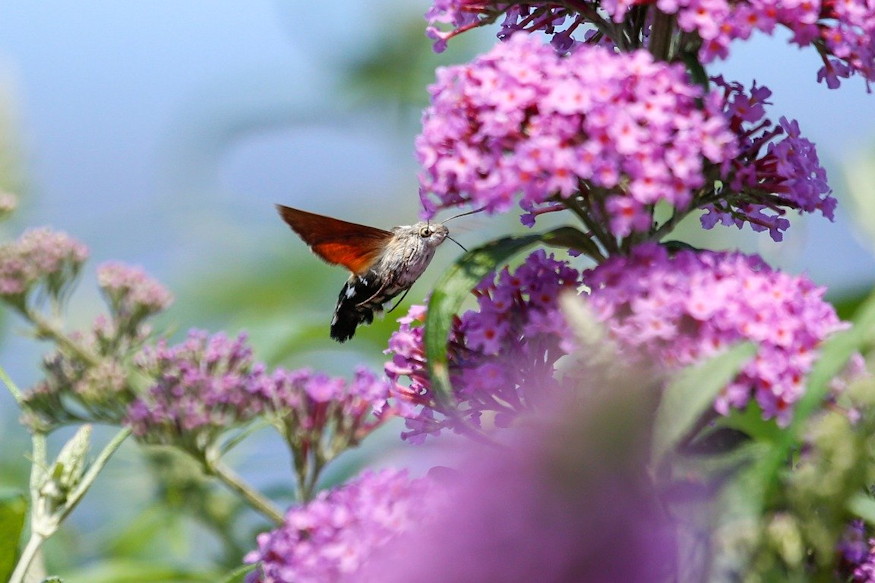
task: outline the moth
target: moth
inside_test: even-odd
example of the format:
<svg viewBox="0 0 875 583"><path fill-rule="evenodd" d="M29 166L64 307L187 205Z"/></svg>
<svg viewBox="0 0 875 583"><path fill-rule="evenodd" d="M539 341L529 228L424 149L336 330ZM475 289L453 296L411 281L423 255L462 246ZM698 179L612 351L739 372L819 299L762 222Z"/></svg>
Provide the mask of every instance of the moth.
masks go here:
<svg viewBox="0 0 875 583"><path fill-rule="evenodd" d="M276 207L281 217L315 254L328 263L344 266L352 273L340 291L330 327L330 337L339 342L344 342L353 337L358 325L373 323L374 313L382 311L384 304L403 293L394 309L425 270L434 256L435 250L448 238L463 247L449 236L449 231L443 223L420 222L387 230L349 222L277 204ZM455 216L448 220L483 210L479 209Z"/></svg>

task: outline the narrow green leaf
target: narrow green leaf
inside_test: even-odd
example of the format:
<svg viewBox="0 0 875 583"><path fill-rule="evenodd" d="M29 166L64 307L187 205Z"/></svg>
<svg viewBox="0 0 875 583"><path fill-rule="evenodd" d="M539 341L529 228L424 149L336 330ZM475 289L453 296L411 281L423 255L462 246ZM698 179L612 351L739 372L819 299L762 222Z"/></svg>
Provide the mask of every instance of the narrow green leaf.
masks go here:
<svg viewBox="0 0 875 583"><path fill-rule="evenodd" d="M255 570L258 564L248 564L240 567L228 573L221 579L221 583L242 583L245 581L246 575Z"/></svg>
<svg viewBox="0 0 875 583"><path fill-rule="evenodd" d="M447 343L453 317L459 310L472 289L488 274L512 256L542 240L545 235L533 234L523 236L502 238L488 243L465 254L452 266L448 269L437 283L429 301L424 333L424 346L429 374L436 400L448 402L451 394L447 356Z"/></svg>
<svg viewBox="0 0 875 583"><path fill-rule="evenodd" d="M824 342L821 348L820 356L809 374L806 391L795 407L791 432L794 437L809 416L818 409L830 389L829 384L845 367L853 354L860 351L865 343L874 341L871 335L875 327L875 294L872 294L859 308L852 322L852 327L834 335Z"/></svg>
<svg viewBox="0 0 875 583"><path fill-rule="evenodd" d="M593 258L601 257L601 253L591 238L586 235L578 229L570 226L564 226L545 233L542 237L543 242L547 245L568 249L574 249L580 251Z"/></svg>
<svg viewBox="0 0 875 583"><path fill-rule="evenodd" d="M16 494L0 498L0 581L8 580L15 566L22 532L24 526L27 507L27 501L23 495Z"/></svg>
<svg viewBox="0 0 875 583"><path fill-rule="evenodd" d="M695 424L713 403L720 390L737 375L743 365L753 357L756 351L755 344L743 343L730 349L726 352L697 365L683 370L666 389L658 406L654 428L653 457L657 464L691 431Z"/></svg>

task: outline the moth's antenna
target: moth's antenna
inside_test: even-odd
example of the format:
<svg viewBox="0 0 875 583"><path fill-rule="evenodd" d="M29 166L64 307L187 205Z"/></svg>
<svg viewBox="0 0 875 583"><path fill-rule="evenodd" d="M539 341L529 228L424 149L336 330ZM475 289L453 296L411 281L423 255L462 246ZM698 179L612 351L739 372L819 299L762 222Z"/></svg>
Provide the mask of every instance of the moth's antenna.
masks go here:
<svg viewBox="0 0 875 583"><path fill-rule="evenodd" d="M457 241L448 235L445 237L455 243L467 253L468 251L466 248Z"/></svg>
<svg viewBox="0 0 875 583"><path fill-rule="evenodd" d="M473 214L478 213L486 209L485 206L478 209L462 213L449 218L439 224L444 224L454 219Z"/></svg>

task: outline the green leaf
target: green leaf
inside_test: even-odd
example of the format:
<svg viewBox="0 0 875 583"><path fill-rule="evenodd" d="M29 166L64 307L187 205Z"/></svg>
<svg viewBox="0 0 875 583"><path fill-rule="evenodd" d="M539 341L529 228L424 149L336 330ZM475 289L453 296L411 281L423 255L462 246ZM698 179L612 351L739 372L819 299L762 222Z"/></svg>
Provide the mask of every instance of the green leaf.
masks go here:
<svg viewBox="0 0 875 583"><path fill-rule="evenodd" d="M220 583L242 583L245 581L246 575L253 571L257 568L258 564L251 564L242 566L226 574L220 581Z"/></svg>
<svg viewBox="0 0 875 583"><path fill-rule="evenodd" d="M809 374L806 391L795 407L791 430L792 435L796 436L809 416L818 409L830 389L829 384L845 367L853 354L862 350L864 345L874 339L870 336L875 328L875 294L872 294L858 309L850 329L837 333L823 343L820 356Z"/></svg>
<svg viewBox="0 0 875 583"><path fill-rule="evenodd" d="M698 365L682 370L665 390L657 410L654 429L653 458L657 464L687 436L701 417L712 405L720 390L737 375L745 363L756 354L756 346L750 343L743 343L725 352Z"/></svg>
<svg viewBox="0 0 875 583"><path fill-rule="evenodd" d="M601 253L598 248L592 240L582 232L576 228L569 226L564 226L545 233L542 237L543 242L548 245L565 249L574 249L582 252L593 258L601 257Z"/></svg>
<svg viewBox="0 0 875 583"><path fill-rule="evenodd" d="M20 494L14 494L0 498L0 581L7 581L15 566L22 532L24 526L27 507L26 498Z"/></svg>
<svg viewBox="0 0 875 583"><path fill-rule="evenodd" d="M766 443L777 443L783 431L773 419L764 420L762 410L756 402L752 401L744 410L733 409L728 415L717 420L717 425L739 430L758 441Z"/></svg>
<svg viewBox="0 0 875 583"><path fill-rule="evenodd" d="M849 500L848 505L849 510L854 514L867 522L871 525L875 525L875 499L863 494L857 494Z"/></svg>
<svg viewBox="0 0 875 583"><path fill-rule="evenodd" d="M110 558L66 576L67 583L201 583L213 582L220 580L214 572L203 571L177 566L156 561L134 560L119 558Z"/></svg>
<svg viewBox="0 0 875 583"><path fill-rule="evenodd" d="M514 255L542 240L545 235L537 234L502 238L488 243L465 254L452 266L448 269L437 283L429 301L424 333L424 346L427 366L435 397L440 402L449 402L451 395L447 355L447 343L453 317L459 310L472 289L489 273L505 262Z"/></svg>
<svg viewBox="0 0 875 583"><path fill-rule="evenodd" d="M852 355L863 348L864 344L873 340L870 336L875 328L875 294L872 294L857 311L852 328L835 334L822 344L820 357L809 375L805 393L795 407L791 424L782 432L767 458L763 460L759 478L765 491L764 500L774 493L779 483L778 474L788 459L792 449L798 447L805 425L811 415L818 410L829 390L829 384L843 369Z"/></svg>

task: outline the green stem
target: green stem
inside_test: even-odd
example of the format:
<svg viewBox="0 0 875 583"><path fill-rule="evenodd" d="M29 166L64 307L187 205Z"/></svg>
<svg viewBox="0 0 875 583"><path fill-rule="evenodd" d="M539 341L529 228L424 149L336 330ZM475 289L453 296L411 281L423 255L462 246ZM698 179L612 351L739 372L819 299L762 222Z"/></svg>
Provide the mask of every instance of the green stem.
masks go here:
<svg viewBox="0 0 875 583"><path fill-rule="evenodd" d="M221 481L230 489L241 496L245 500L256 510L277 525L283 525L283 514L273 503L259 492L251 487L238 475L220 461L205 455L204 460L207 471Z"/></svg>
<svg viewBox="0 0 875 583"><path fill-rule="evenodd" d="M651 33L649 47L650 52L657 61L670 61L672 39L675 28L675 16L667 14L657 9L654 18Z"/></svg>
<svg viewBox="0 0 875 583"><path fill-rule="evenodd" d="M4 383L11 394L18 404L20 405L23 399L23 393L14 382L8 374L3 367L0 367L0 380Z"/></svg>
<svg viewBox="0 0 875 583"><path fill-rule="evenodd" d="M37 510L40 493L39 492L40 485L43 481L47 466L46 449L46 437L45 433L37 431L32 434L32 455L30 481L29 485L31 505L31 531L30 535L8 583L22 583L36 555L47 536L32 527L38 521ZM4 382L8 385L8 381L4 378Z"/></svg>
<svg viewBox="0 0 875 583"><path fill-rule="evenodd" d="M68 336L49 320L38 312L29 309L24 312L27 319L35 326L38 337L47 337L52 339L61 347L72 353L90 365L95 366L100 363L100 359Z"/></svg>
<svg viewBox="0 0 875 583"><path fill-rule="evenodd" d="M43 543L56 532L57 528L79 503L109 459L131 432L128 427L118 432L114 438L106 445L67 497L61 510L57 515L47 514L46 505L41 503L42 497L39 489L44 482L48 466L46 455L46 434L41 432L34 432L32 439L32 462L30 483L31 511L31 533L10 580L10 583L23 583L32 563Z"/></svg>
<svg viewBox="0 0 875 583"><path fill-rule="evenodd" d="M24 583L26 577L29 569L41 546L47 537L32 531L30 535L29 539L24 548L8 583Z"/></svg>
<svg viewBox="0 0 875 583"><path fill-rule="evenodd" d="M64 520L76 506L96 479L98 475L110 458L118 449L131 433L131 429L127 427L120 430L104 448L91 464L76 486L69 494L63 510L59 518L59 522Z"/></svg>

